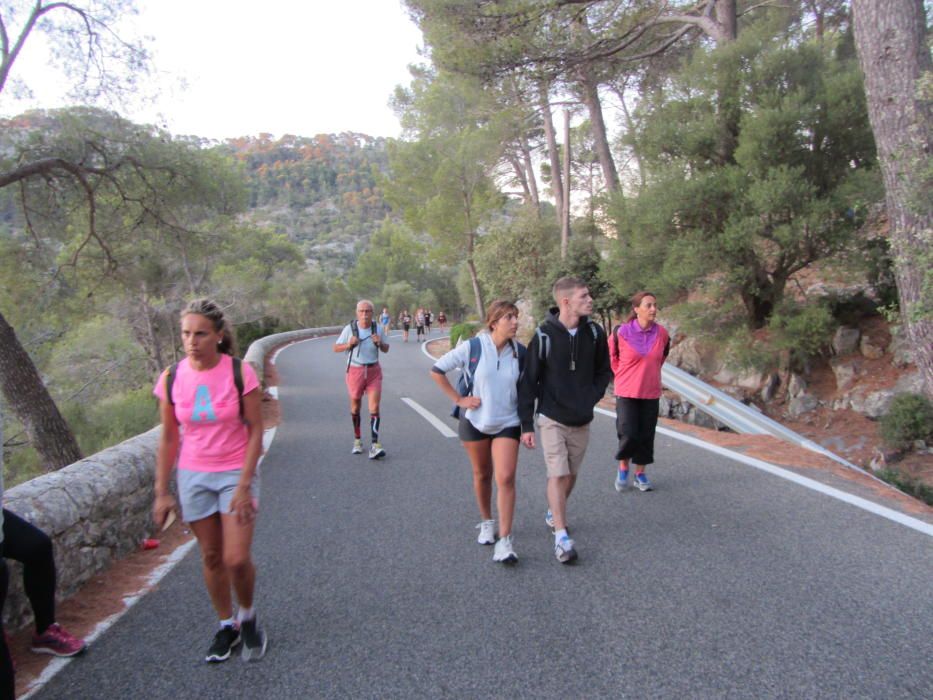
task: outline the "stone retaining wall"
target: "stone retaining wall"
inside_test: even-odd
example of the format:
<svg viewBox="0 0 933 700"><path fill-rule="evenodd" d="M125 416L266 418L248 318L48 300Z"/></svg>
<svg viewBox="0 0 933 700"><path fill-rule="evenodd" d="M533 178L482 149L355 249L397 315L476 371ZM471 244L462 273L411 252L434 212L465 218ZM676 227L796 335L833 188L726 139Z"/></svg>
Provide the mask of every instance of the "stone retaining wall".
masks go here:
<svg viewBox="0 0 933 700"><path fill-rule="evenodd" d="M16 513L48 534L53 540L58 578L57 593L59 598L67 597L116 559L126 555L140 546L141 541L152 534L153 526L150 517L153 494L155 460L161 428L156 428L57 471L43 475L8 490L3 497L3 507ZM265 355L273 349L296 341L341 332L342 326L288 332L265 337L251 344L244 358L263 381ZM7 559L10 570L10 587L3 621L9 630L19 629L33 618L22 587L22 570L20 564Z"/></svg>

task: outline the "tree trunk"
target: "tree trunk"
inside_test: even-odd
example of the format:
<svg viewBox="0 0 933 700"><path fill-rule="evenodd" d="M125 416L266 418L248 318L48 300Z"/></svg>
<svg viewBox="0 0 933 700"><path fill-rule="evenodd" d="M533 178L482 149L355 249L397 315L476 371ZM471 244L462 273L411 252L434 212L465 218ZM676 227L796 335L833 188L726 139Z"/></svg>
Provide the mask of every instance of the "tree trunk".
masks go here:
<svg viewBox="0 0 933 700"><path fill-rule="evenodd" d="M717 150L720 164L734 164L734 154L738 144L739 126L742 112L741 99L740 77L733 67L724 68L719 66L717 97L718 120L719 132ZM717 33L714 37L718 47L730 44L737 39L737 25L736 0L717 0L715 9Z"/></svg>
<svg viewBox="0 0 933 700"><path fill-rule="evenodd" d="M12 412L23 424L32 445L36 449L48 471L59 469L81 459L82 455L74 435L62 416L47 390L33 362L17 338L14 330L0 313L0 388Z"/></svg>
<svg viewBox="0 0 933 700"><path fill-rule="evenodd" d="M520 139L520 145L522 152L522 157L532 203L540 217L540 200L533 163L532 164L531 153L524 134Z"/></svg>
<svg viewBox="0 0 933 700"><path fill-rule="evenodd" d="M719 44L734 41L737 37L738 30L737 23L737 5L736 0L717 0L715 7L716 22L719 26L721 33L717 40Z"/></svg>
<svg viewBox="0 0 933 700"><path fill-rule="evenodd" d="M516 178L522 188L523 196L526 205L532 204L532 198L528 180L525 171L524 166L515 156L508 156L507 159L512 168Z"/></svg>
<svg viewBox="0 0 933 700"><path fill-rule="evenodd" d="M926 22L923 0L889 0L881 4L871 0L853 0L852 7L857 52L864 75L869 114L883 175L901 314L906 324L914 358L923 375L925 395L933 400L933 299L925 298L930 292L933 209L930 197L931 176L930 155L933 148L933 101L930 94L931 61L926 34Z"/></svg>
<svg viewBox="0 0 933 700"><path fill-rule="evenodd" d="M569 109L564 107L564 136L563 169L564 183L563 194L561 228L561 259L565 259L567 255L569 247L570 229L570 181L571 146L570 137L570 114Z"/></svg>
<svg viewBox="0 0 933 700"><path fill-rule="evenodd" d="M473 259L472 252L467 260L467 265L473 288L478 318L482 321L485 317L485 306L479 280Z"/></svg>
<svg viewBox="0 0 933 700"><path fill-rule="evenodd" d="M607 191L616 192L621 188L619 178L609 144L598 91L598 84L593 75L592 69L588 64L584 64L578 72L578 76L582 90L583 102L587 108L590 121L591 133L594 141L594 145L601 168Z"/></svg>
<svg viewBox="0 0 933 700"><path fill-rule="evenodd" d="M549 160L551 168L551 187L555 203L558 224L563 225L563 188L561 174L560 156L557 143L550 103L548 97L548 90L546 84L542 82L539 86L539 107L541 111L546 138Z"/></svg>

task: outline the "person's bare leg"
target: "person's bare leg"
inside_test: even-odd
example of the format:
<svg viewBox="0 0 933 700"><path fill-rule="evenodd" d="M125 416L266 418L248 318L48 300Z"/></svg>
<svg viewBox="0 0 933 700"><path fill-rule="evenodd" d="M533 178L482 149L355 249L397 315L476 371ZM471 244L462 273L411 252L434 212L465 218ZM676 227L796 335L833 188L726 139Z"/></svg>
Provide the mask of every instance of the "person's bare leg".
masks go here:
<svg viewBox="0 0 933 700"><path fill-rule="evenodd" d="M571 480L574 478L570 475L555 477L549 477L547 480L547 498L554 522L555 531L565 530L567 526L566 515L566 508L567 496L572 487Z"/></svg>
<svg viewBox="0 0 933 700"><path fill-rule="evenodd" d="M513 520L516 494L515 489L515 478L518 456L519 441L509 438L499 438L492 440L491 453L497 489L497 507L499 519L499 536L504 537L510 534Z"/></svg>
<svg viewBox="0 0 933 700"><path fill-rule="evenodd" d="M242 608L252 608L255 583L255 568L251 558L251 546L254 529L254 520L242 525L237 520L237 516L233 514L222 514L221 519L223 534L223 562L236 595L238 604Z"/></svg>
<svg viewBox="0 0 933 700"><path fill-rule="evenodd" d="M492 520L491 503L493 468L492 456L490 446L491 441L487 440L473 441L463 443L472 467L474 492L482 520Z"/></svg>
<svg viewBox="0 0 933 700"><path fill-rule="evenodd" d="M231 584L227 569L224 564L224 552L223 531L220 514L215 512L212 516L188 523L197 538L201 553L204 579L208 593L214 608L221 620L226 620L233 616Z"/></svg>

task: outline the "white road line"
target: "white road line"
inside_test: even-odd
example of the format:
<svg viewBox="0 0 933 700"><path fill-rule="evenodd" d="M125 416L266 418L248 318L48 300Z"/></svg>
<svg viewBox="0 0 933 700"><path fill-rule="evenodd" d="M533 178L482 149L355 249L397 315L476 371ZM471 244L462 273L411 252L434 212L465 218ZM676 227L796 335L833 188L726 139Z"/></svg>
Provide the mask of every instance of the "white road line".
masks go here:
<svg viewBox="0 0 933 700"><path fill-rule="evenodd" d="M402 397L402 401L404 402L423 417L445 437L449 438L453 438L457 437L457 433L452 430L436 416L412 399L406 397Z"/></svg>
<svg viewBox="0 0 933 700"><path fill-rule="evenodd" d="M675 431L659 426L657 432L666 436L729 458L818 492L927 535L933 537L933 525L895 510L885 507L863 498L853 495L761 460L753 458ZM600 408L594 408L596 412L616 419L616 412Z"/></svg>

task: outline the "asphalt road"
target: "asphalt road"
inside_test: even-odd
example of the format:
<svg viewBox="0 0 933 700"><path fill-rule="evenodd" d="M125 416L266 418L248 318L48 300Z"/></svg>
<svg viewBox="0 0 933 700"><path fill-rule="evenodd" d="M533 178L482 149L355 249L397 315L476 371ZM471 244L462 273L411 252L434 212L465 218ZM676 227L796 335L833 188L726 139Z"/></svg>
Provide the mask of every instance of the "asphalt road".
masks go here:
<svg viewBox="0 0 933 700"><path fill-rule="evenodd" d="M780 478L661 436L651 474L657 491L616 493L612 487L613 420L596 416L588 454L568 514L581 558L576 566L561 566L553 556L551 535L545 526L544 471L540 451L521 450L514 536L520 562L512 568L491 562L492 548L477 545L469 466L458 441L442 434L400 399L409 397L454 427L446 400L428 378L430 363L416 343L395 339L385 362L382 439L389 456L378 463L350 453L352 436L344 385L344 356L331 353L332 337L291 346L278 356L283 421L262 467L262 504L254 551L259 570L257 608L270 637L269 653L261 662L209 665L201 661L216 627L194 551L78 660L70 664L36 696L42 698L518 698L933 698L933 538Z"/></svg>

